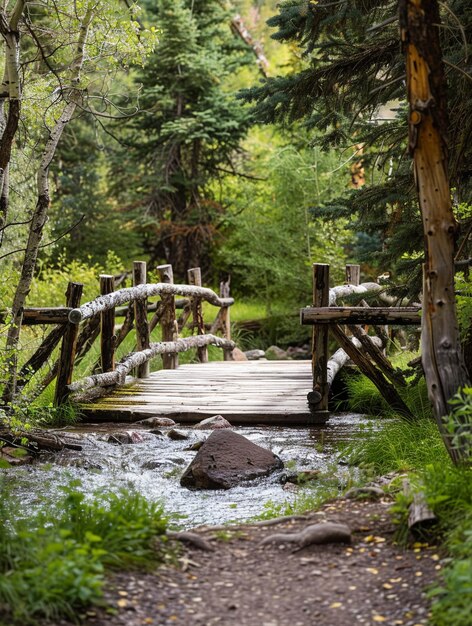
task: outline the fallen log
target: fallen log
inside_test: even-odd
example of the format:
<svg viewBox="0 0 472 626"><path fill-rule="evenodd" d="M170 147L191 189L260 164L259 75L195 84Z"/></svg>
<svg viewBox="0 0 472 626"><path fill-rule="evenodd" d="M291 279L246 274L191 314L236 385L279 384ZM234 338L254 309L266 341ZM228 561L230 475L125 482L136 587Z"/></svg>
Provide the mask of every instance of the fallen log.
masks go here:
<svg viewBox="0 0 472 626"><path fill-rule="evenodd" d="M232 349L236 346L234 342L209 334L207 335L198 335L186 338L181 338L174 341L152 343L149 348L140 352L131 353L118 363L114 371L90 376L69 385L68 389L70 393L80 392L95 387L105 387L125 384L126 377L131 370L159 355L178 353L186 351L190 349L197 348L209 345L213 345L225 349Z"/></svg>
<svg viewBox="0 0 472 626"><path fill-rule="evenodd" d="M216 306L223 307L230 307L234 302L234 298L220 298L211 289L187 285L178 285L167 283L157 283L155 284L145 284L123 289L104 295L97 297L96 299L70 311L68 318L70 322L77 324L87 319L96 315L133 301L139 300L158 295L180 295L186 297L198 297Z"/></svg>

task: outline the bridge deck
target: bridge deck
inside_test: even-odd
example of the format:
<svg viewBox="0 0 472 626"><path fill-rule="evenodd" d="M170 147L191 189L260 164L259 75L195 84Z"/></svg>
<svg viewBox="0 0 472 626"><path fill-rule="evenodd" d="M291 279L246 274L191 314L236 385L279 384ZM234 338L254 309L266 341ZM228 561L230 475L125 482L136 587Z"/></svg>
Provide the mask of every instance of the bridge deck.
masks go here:
<svg viewBox="0 0 472 626"><path fill-rule="evenodd" d="M287 425L294 424L324 423L328 416L326 412L311 416L306 397L312 386L311 361L285 361L210 362L206 364L182 365L176 370L163 370L153 373L146 379L136 381L133 385L115 390L112 394L93 403L81 407L88 418L97 421L133 422L151 416L166 416L181 422L195 423L207 417L220 414L234 423L261 423Z"/></svg>

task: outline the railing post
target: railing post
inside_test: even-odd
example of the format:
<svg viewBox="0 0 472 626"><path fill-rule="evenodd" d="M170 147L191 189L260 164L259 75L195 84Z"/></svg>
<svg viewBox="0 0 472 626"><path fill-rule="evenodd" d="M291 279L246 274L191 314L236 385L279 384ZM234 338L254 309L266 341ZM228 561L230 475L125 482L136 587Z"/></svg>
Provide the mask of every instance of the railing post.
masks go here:
<svg viewBox="0 0 472 626"><path fill-rule="evenodd" d="M315 325L313 328L313 357L312 361L313 373L313 391L313 395L308 394L308 401L310 405L310 409L315 412L328 410L328 391L327 374L328 352L328 327L324 325ZM329 307L329 264L313 264L313 307ZM322 398L317 398L319 394Z"/></svg>
<svg viewBox="0 0 472 626"><path fill-rule="evenodd" d="M102 373L114 371L115 367L115 345L116 341L115 330L115 310L113 308L102 313L100 318L101 338L101 363ZM114 276L110 275L100 275L100 295L106 295L114 291Z"/></svg>
<svg viewBox="0 0 472 626"><path fill-rule="evenodd" d="M136 335L137 351L141 351L150 347L150 334L147 316L147 298L134 301L134 307L136 331ZM146 263L142 261L135 261L133 264L133 284L136 288L137 285L146 284L147 280L146 275ZM138 378L148 378L150 369L148 361L137 367L136 373Z"/></svg>
<svg viewBox="0 0 472 626"><path fill-rule="evenodd" d="M230 310L230 306L226 306L221 309L221 325L223 333L225 339L231 340ZM230 276L226 282L222 281L220 284L220 297L225 298L230 297ZM223 352L224 357L224 361L233 361L232 350L230 349L224 349Z"/></svg>
<svg viewBox="0 0 472 626"><path fill-rule="evenodd" d="M62 341L56 385L54 403L55 406L59 406L67 400L68 394L67 387L72 381L72 376L76 351L78 334L80 329L79 325L68 322L66 330ZM67 306L73 308L79 308L83 289L83 284L79 283L69 282L66 294Z"/></svg>
<svg viewBox="0 0 472 626"><path fill-rule="evenodd" d="M162 295L161 299L163 306L163 314L161 318L162 336L162 341L175 341L177 333L177 324L175 310L175 299L174 295ZM160 278L160 282L168 284L173 284L173 271L171 265L162 265L157 267ZM178 354L162 354L163 369L176 369L178 366Z"/></svg>
<svg viewBox="0 0 472 626"><path fill-rule="evenodd" d="M345 268L345 274L346 284L349 284L358 286L360 283L360 265L347 264Z"/></svg>
<svg viewBox="0 0 472 626"><path fill-rule="evenodd" d="M197 334L201 335L205 334L205 327L203 317L202 299L197 297L191 297L191 307L194 327L197 329ZM201 272L201 268L193 268L188 270L188 280L190 285L201 287L202 285ZM208 363L208 349L205 345L204 347L197 348L197 354L199 362L204 363Z"/></svg>

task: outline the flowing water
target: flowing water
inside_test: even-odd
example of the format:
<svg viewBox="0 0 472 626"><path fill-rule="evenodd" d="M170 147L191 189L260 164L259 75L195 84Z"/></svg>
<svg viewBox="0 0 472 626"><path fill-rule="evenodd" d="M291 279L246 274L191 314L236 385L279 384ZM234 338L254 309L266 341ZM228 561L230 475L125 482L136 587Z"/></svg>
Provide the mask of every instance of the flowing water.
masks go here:
<svg viewBox="0 0 472 626"><path fill-rule="evenodd" d="M190 427L178 426L178 430L188 434L188 440L176 441L167 438L165 428L161 429L163 435L155 435L131 425L125 429L139 432L143 439L140 443L116 445L107 442L109 433L125 426L109 425L88 425L72 429L83 448L81 452L68 450L54 455L45 455L35 465L0 471L25 506L39 505L60 496L62 488L73 480L78 488L88 494L101 490L135 489L149 499L163 501L167 511L179 515L178 525L186 528L203 524L219 524L235 520L246 520L263 512L265 503L281 504L294 499L297 495L284 489L281 472L226 490L204 491L191 491L179 485L181 475L196 453L185 448L207 437L210 431L195 430ZM235 427L234 430L261 446L270 449L283 460L287 470L294 472L309 469L332 474L342 484L348 480L349 471L339 458L338 447L340 443L350 441L359 434L369 421L364 416L353 414L340 414L332 416L325 426L305 428L258 426Z"/></svg>

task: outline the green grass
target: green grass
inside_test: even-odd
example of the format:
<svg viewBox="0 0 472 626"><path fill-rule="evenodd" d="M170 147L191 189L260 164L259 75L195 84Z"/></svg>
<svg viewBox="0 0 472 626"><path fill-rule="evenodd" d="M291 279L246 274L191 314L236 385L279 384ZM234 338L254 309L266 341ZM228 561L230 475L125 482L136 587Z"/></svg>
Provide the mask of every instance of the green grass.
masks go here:
<svg viewBox="0 0 472 626"><path fill-rule="evenodd" d="M72 483L60 501L22 519L16 518L19 508L12 497L3 489L0 494L0 522L2 530L0 534L0 606L2 610L1 626L21 626L37 624L40 618L57 619L64 616L76 621L77 611L101 600L106 568L150 568L164 559L166 554L165 539L167 520L161 505L148 502L137 493L126 491L115 494L96 494L94 499L88 502Z"/></svg>
<svg viewBox="0 0 472 626"><path fill-rule="evenodd" d="M360 466L374 476L396 471L402 472L420 469L431 463L442 462L449 466L450 461L436 425L431 419L423 418L411 423L396 418L385 422L379 430L376 424L362 428L358 439L344 447L343 454L351 464Z"/></svg>

